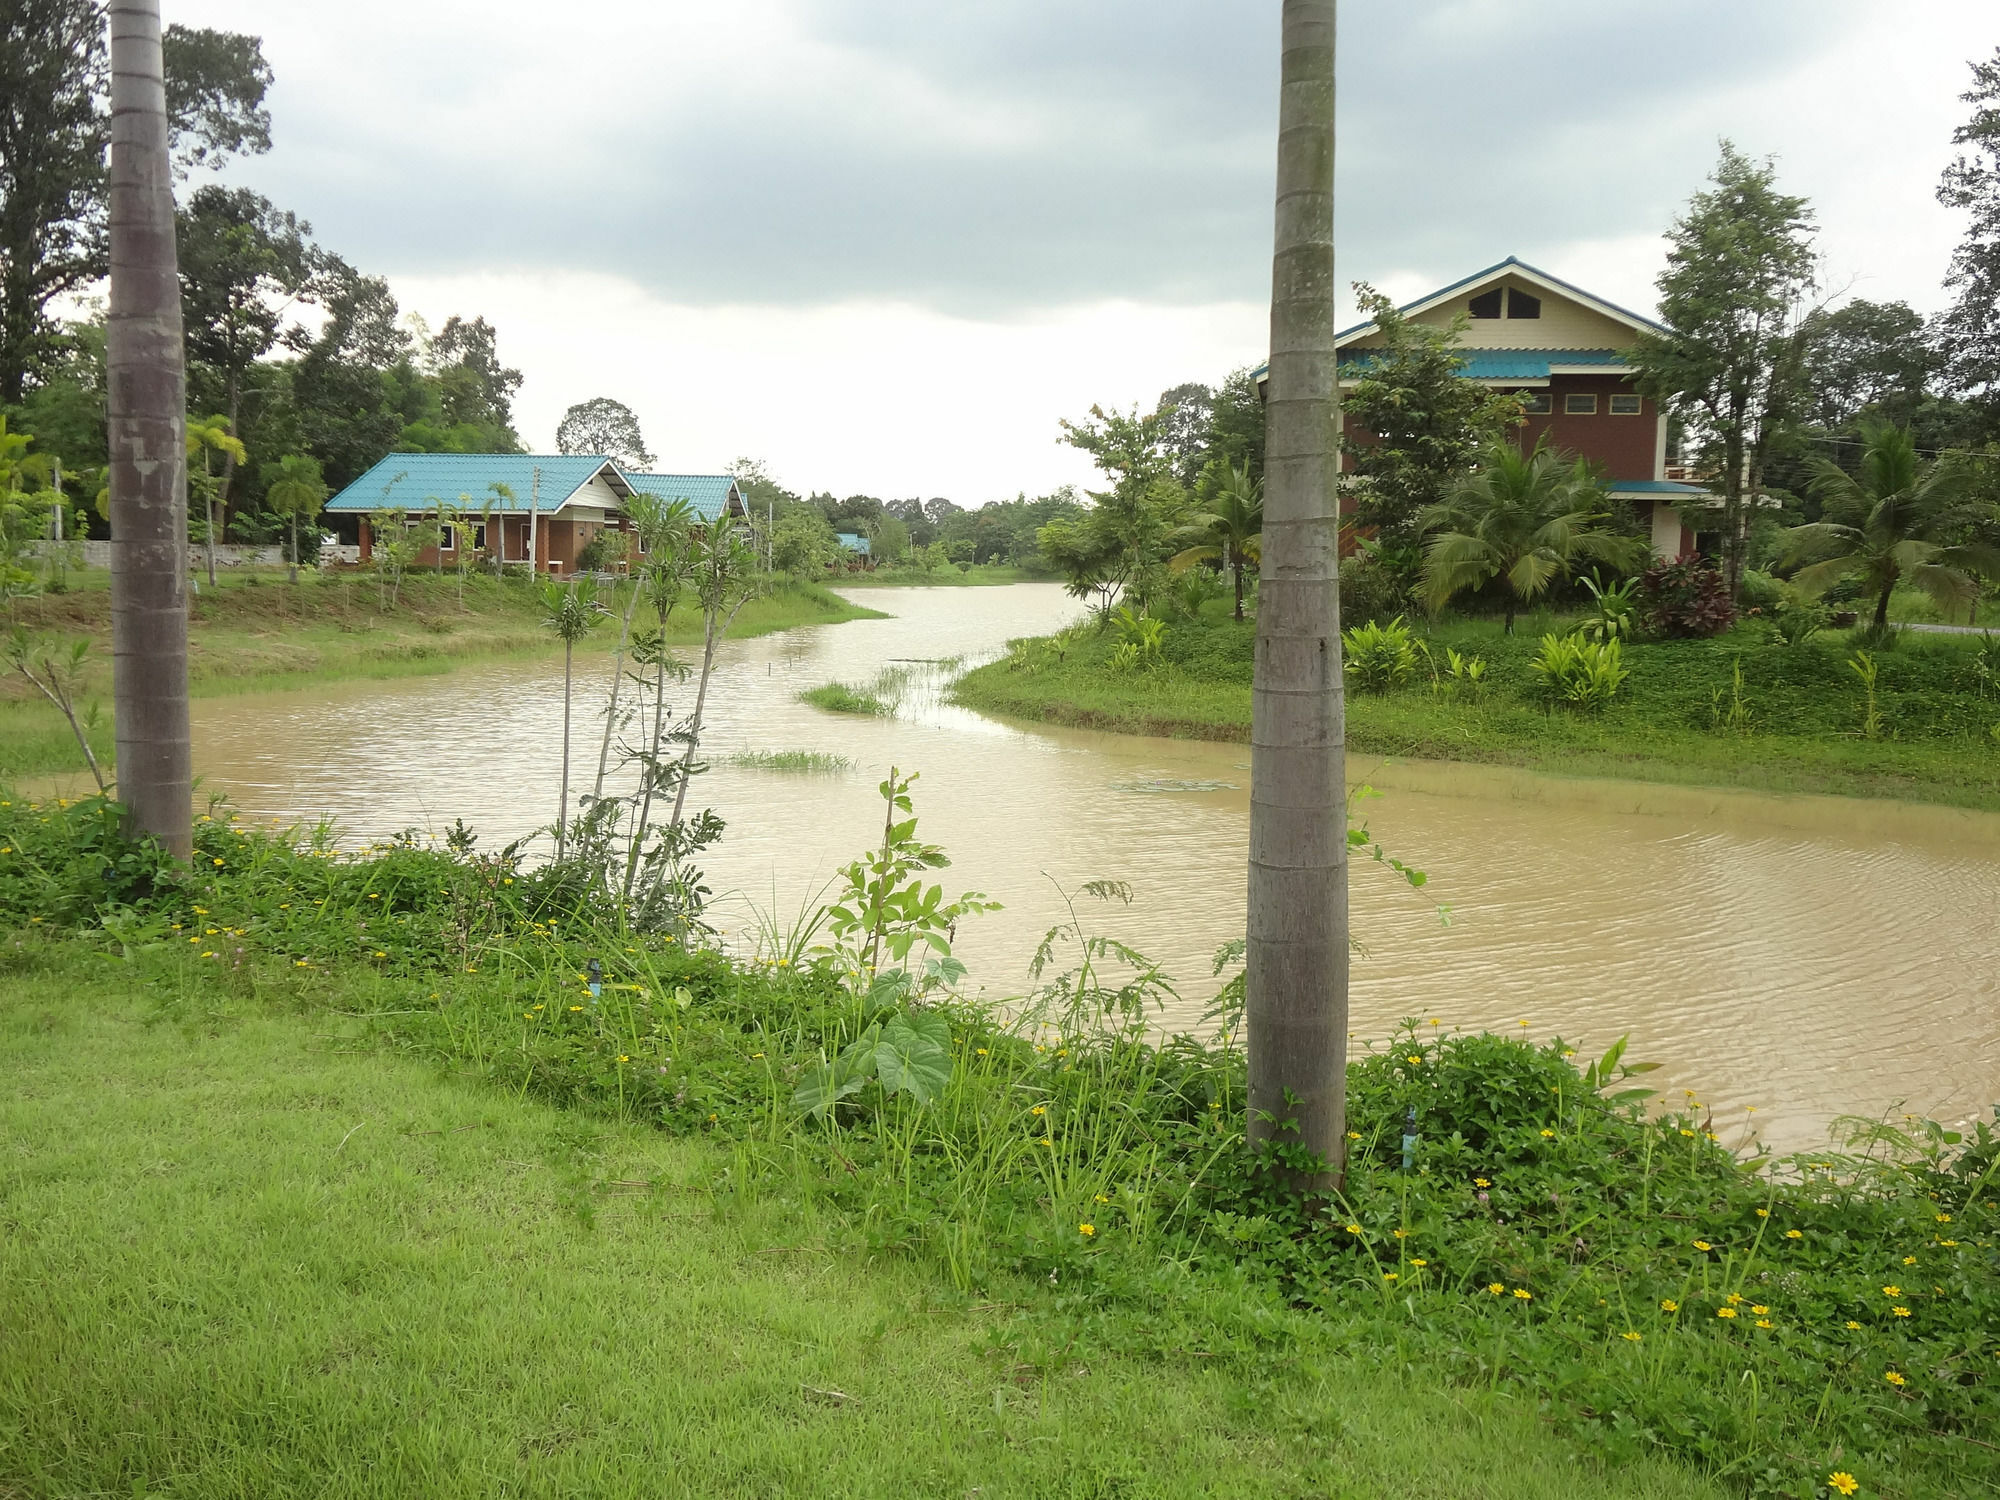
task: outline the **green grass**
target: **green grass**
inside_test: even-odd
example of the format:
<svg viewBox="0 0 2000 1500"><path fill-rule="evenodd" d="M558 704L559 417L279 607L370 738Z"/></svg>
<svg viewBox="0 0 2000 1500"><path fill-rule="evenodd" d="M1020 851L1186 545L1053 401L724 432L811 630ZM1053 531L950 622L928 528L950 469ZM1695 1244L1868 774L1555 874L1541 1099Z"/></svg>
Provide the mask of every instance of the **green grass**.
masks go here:
<svg viewBox="0 0 2000 1500"><path fill-rule="evenodd" d="M854 763L850 757L830 752L803 750L770 751L764 750L750 751L746 750L721 757L721 763L737 768L811 774L837 774L851 769Z"/></svg>
<svg viewBox="0 0 2000 1500"><path fill-rule="evenodd" d="M837 588L998 586L1024 582L1047 581L1049 575L1008 564L981 564L963 572L955 566L939 568L929 573L891 566L872 571L838 575L829 579L830 585Z"/></svg>
<svg viewBox="0 0 2000 1500"><path fill-rule="evenodd" d="M161 994L85 957L14 945L0 987L0 1131L10 1143L0 1176L0 1493L228 1497L826 1495L1599 1497L1708 1497L1709 1486L1658 1461L1604 1471L1539 1426L1530 1402L1343 1363L1095 1355L1055 1375L1020 1363L1004 1346L1013 1303L1048 1291L1009 1283L983 1303L953 1295L910 1262L858 1253L844 1227L735 1190L741 1166L726 1146L573 1115L370 1051L335 1008L305 1019L266 1004Z"/></svg>
<svg viewBox="0 0 2000 1500"><path fill-rule="evenodd" d="M892 706L866 689L839 682L832 682L801 691L798 695L799 700L828 712L867 716L887 717L893 714Z"/></svg>
<svg viewBox="0 0 2000 1500"><path fill-rule="evenodd" d="M1624 648L1631 677L1609 708L1596 716L1543 710L1528 667L1543 630L1568 628L1572 621L1524 619L1511 639L1487 622L1450 622L1431 633L1440 675L1447 646L1486 659L1490 684L1476 696L1434 689L1428 668L1409 686L1379 695L1348 689L1346 729L1350 753L1509 764L1539 771L1778 792L1901 798L2000 811L2000 681L1980 680L1974 666L1978 638L1905 633L1891 650L1879 651L1884 736L1864 738L1861 686L1845 663L1855 647L1845 636L1827 635L1793 648L1769 643L1758 621L1707 641L1635 641ZM1249 737L1253 624L1205 617L1200 625L1169 624L1158 668L1122 674L1105 666L1111 639L1086 630L1056 641L1018 642L1008 657L970 672L952 690L958 702L994 714L1128 733L1243 741ZM1749 732L1736 732L1717 723L1732 701L1734 668L1741 664Z"/></svg>
<svg viewBox="0 0 2000 1500"><path fill-rule="evenodd" d="M193 602L190 626L190 690L195 697L295 690L341 681L394 679L447 674L466 662L540 658L559 650L540 621L542 607L523 579L469 578L462 601L456 575L413 574L405 578L399 604L384 609L373 577L361 574L305 575L296 589L277 577L237 573ZM0 778L62 773L79 768L81 759L60 714L18 678L0 679ZM109 698L109 600L105 589L86 587L20 602L17 615L25 629L65 639L88 638L93 642L93 664L85 690L102 701ZM744 606L730 632L731 638L747 638L801 626L880 616L813 583L781 580ZM688 647L701 639L699 615L683 608L668 632L673 643ZM616 622L605 621L582 649L607 653L616 642ZM93 747L109 768L112 735L108 702ZM621 595L610 593L607 606L622 609Z"/></svg>

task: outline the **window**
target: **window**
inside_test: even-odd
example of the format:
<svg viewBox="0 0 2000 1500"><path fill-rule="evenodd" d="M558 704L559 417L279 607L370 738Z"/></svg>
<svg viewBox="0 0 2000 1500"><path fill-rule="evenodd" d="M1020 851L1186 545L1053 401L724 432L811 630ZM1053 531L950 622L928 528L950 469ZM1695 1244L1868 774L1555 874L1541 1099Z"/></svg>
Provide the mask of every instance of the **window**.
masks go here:
<svg viewBox="0 0 2000 1500"><path fill-rule="evenodd" d="M1523 412L1528 415L1549 415L1552 410L1552 400L1548 391L1523 392Z"/></svg>
<svg viewBox="0 0 2000 1500"><path fill-rule="evenodd" d="M1509 288L1507 313L1508 319L1539 319L1541 303L1539 298L1516 289Z"/></svg>
<svg viewBox="0 0 2000 1500"><path fill-rule="evenodd" d="M1595 415L1598 409L1598 399L1596 394L1572 394L1565 395L1564 410L1565 415Z"/></svg>
<svg viewBox="0 0 2000 1500"><path fill-rule="evenodd" d="M1499 319L1502 314L1502 288L1495 289L1471 299L1468 304L1468 312L1473 319Z"/></svg>
<svg viewBox="0 0 2000 1500"><path fill-rule="evenodd" d="M487 547L487 526L483 523L474 523L472 527L472 545L475 551L484 551Z"/></svg>
<svg viewBox="0 0 2000 1500"><path fill-rule="evenodd" d="M439 534L438 551L443 552L450 552L454 550L457 531L456 525L447 523L441 526Z"/></svg>
<svg viewBox="0 0 2000 1500"><path fill-rule="evenodd" d="M1636 394L1612 394L1609 399L1609 413L1613 415L1641 415L1643 410L1642 398Z"/></svg>

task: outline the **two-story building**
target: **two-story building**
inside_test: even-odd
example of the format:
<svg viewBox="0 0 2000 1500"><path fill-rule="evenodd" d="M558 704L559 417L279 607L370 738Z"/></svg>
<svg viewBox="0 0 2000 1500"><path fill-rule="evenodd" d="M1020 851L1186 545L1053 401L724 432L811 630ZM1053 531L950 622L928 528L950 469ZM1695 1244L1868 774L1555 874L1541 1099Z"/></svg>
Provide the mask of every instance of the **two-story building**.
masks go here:
<svg viewBox="0 0 2000 1500"><path fill-rule="evenodd" d="M574 571L578 557L603 530L631 533L626 505L636 492L688 503L699 521L712 521L726 509L738 517L746 513L742 493L730 475L674 475L625 472L603 455L391 453L334 496L325 508L336 527L354 526L362 563L373 555L375 517L397 511L413 526L444 511L467 519L471 548L476 555L557 575ZM412 564L419 568L456 563L459 535L448 531L440 548L425 548Z"/></svg>
<svg viewBox="0 0 2000 1500"><path fill-rule="evenodd" d="M1683 523L1678 507L1707 496L1703 487L1668 478L1668 419L1655 402L1638 391L1627 353L1639 333L1664 333L1662 326L1511 257L1399 308L1411 322L1442 327L1461 314L1468 320L1457 345L1464 362L1462 378L1521 396L1527 413L1519 438L1525 448L1546 436L1555 450L1589 460L1607 480L1611 497L1628 501L1649 521L1653 553L1669 560L1695 550L1695 533ZM1343 386L1365 370L1370 350L1383 347L1384 336L1371 319L1336 335Z"/></svg>

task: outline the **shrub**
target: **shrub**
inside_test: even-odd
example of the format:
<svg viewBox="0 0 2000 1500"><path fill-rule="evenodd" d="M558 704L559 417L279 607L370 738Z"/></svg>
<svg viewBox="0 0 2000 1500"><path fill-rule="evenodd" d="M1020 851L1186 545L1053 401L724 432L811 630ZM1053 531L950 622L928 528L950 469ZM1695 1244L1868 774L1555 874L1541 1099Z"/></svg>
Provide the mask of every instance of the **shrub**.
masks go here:
<svg viewBox="0 0 2000 1500"><path fill-rule="evenodd" d="M1621 639L1631 636L1636 620L1635 594L1637 589L1637 579L1626 579L1604 584L1594 574L1580 581L1594 603L1595 616L1584 629L1592 638L1600 641Z"/></svg>
<svg viewBox="0 0 2000 1500"><path fill-rule="evenodd" d="M1597 711L1613 698L1630 673L1622 664L1622 648L1619 640L1591 641L1580 632L1567 636L1545 635L1531 667L1549 704L1560 703L1581 711Z"/></svg>
<svg viewBox="0 0 2000 1500"><path fill-rule="evenodd" d="M1358 553L1342 560L1339 566L1339 606L1342 620L1351 624L1365 624L1393 619L1407 607L1407 593L1389 569L1374 555Z"/></svg>
<svg viewBox="0 0 2000 1500"><path fill-rule="evenodd" d="M1379 693L1409 683L1415 676L1417 665L1417 649L1412 635L1399 616L1385 625L1371 622L1354 627L1344 633L1345 669L1363 690Z"/></svg>
<svg viewBox="0 0 2000 1500"><path fill-rule="evenodd" d="M1735 620L1735 609L1720 571L1712 559L1698 555L1654 565L1640 579L1641 610L1647 632L1662 637L1710 637L1729 629Z"/></svg>
<svg viewBox="0 0 2000 1500"><path fill-rule="evenodd" d="M1776 612L1788 602L1789 592L1787 585L1769 573L1748 568L1743 574L1740 590L1741 601L1747 610L1756 610L1767 614Z"/></svg>

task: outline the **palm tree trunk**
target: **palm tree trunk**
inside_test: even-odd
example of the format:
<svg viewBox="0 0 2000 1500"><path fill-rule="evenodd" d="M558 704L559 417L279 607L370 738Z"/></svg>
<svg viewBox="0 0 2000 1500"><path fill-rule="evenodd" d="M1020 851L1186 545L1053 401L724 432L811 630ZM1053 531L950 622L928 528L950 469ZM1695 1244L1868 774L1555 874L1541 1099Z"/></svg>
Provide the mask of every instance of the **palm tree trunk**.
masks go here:
<svg viewBox="0 0 2000 1500"><path fill-rule="evenodd" d="M1244 610L1244 558L1239 554L1232 559L1235 597L1234 618L1237 623L1242 623L1245 617Z"/></svg>
<svg viewBox="0 0 2000 1500"><path fill-rule="evenodd" d="M559 862L563 858L565 846L567 813L567 794L570 766L571 692L573 645L565 640L564 715L562 764L559 803L559 813L556 835L556 857Z"/></svg>
<svg viewBox="0 0 2000 1500"><path fill-rule="evenodd" d="M176 857L191 855L192 781L188 701L185 378L158 0L112 0L109 9L112 104L110 190L110 302L107 340L112 636L118 791L137 833L156 836Z"/></svg>
<svg viewBox="0 0 2000 1500"><path fill-rule="evenodd" d="M1333 201L1336 0L1284 0L1266 463L1266 505L1254 678L1246 984L1250 1140L1295 1145L1323 1162L1323 1172L1280 1171L1299 1186L1322 1186L1339 1179L1344 1132L1348 967L1344 734L1334 505L1339 423L1335 386Z"/></svg>
<svg viewBox="0 0 2000 1500"><path fill-rule="evenodd" d="M215 529L215 499L212 487L205 483L204 487L205 533L205 553L207 582L212 590L217 586L217 567ZM208 450L203 448L205 481L212 476Z"/></svg>
<svg viewBox="0 0 2000 1500"><path fill-rule="evenodd" d="M1504 608L1504 634L1511 636L1514 632L1516 613L1516 608L1511 596Z"/></svg>
<svg viewBox="0 0 2000 1500"><path fill-rule="evenodd" d="M297 584L299 576L298 518L295 510L290 519L290 549L288 582L293 585Z"/></svg>
<svg viewBox="0 0 2000 1500"><path fill-rule="evenodd" d="M1874 631L1879 635L1887 631L1888 625L1888 612L1895 581L1891 579L1883 588L1878 598L1874 616Z"/></svg>

